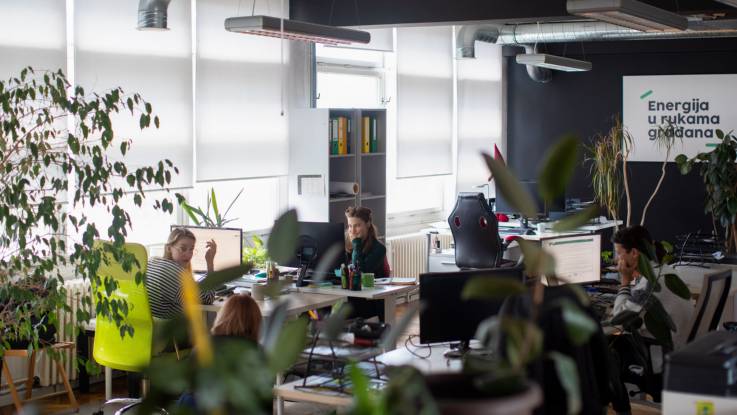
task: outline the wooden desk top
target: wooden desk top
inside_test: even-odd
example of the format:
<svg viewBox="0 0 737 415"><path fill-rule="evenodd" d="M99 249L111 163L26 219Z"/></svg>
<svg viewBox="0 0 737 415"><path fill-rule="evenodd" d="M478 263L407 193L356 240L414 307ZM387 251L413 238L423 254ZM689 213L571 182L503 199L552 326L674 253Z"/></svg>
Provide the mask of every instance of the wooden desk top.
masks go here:
<svg viewBox="0 0 737 415"><path fill-rule="evenodd" d="M289 301L289 305L287 313L290 316L298 315L309 310L331 306L342 300L346 299L346 295L334 295L310 293L294 292L280 297L277 299L268 299L256 301L264 317L269 316L280 301L285 299ZM218 312L226 299L220 298L210 305L203 305L202 310L208 312Z"/></svg>
<svg viewBox="0 0 737 415"><path fill-rule="evenodd" d="M300 293L309 293L325 295L337 295L345 297L354 297L370 299L382 299L387 297L405 294L417 288L413 285L381 285L371 289L364 289L360 291L353 291L334 286L330 287L306 287L294 288Z"/></svg>

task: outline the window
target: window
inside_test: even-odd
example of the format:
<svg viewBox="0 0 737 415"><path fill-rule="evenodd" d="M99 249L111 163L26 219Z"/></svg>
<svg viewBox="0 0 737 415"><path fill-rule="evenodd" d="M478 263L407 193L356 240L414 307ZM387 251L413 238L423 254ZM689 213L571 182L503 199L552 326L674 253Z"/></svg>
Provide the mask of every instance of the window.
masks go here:
<svg viewBox="0 0 737 415"><path fill-rule="evenodd" d="M286 210L286 186L284 178L263 178L259 179L237 180L219 182L199 183L188 193L187 201L194 206L201 207L204 211L207 205L208 194L214 189L221 215L225 215L225 211L241 190L243 190L239 197L232 205L225 218L234 220L228 223L226 227L240 228L247 231L270 229L277 217Z"/></svg>
<svg viewBox="0 0 737 415"><path fill-rule="evenodd" d="M317 73L317 107L324 108L378 108L384 106L385 89L384 84L384 53L379 51L325 47L317 44L316 49Z"/></svg>
<svg viewBox="0 0 737 415"><path fill-rule="evenodd" d="M387 184L389 196L387 200L387 213L394 213L430 209L442 210L444 206L444 198L446 177L439 176L389 180Z"/></svg>

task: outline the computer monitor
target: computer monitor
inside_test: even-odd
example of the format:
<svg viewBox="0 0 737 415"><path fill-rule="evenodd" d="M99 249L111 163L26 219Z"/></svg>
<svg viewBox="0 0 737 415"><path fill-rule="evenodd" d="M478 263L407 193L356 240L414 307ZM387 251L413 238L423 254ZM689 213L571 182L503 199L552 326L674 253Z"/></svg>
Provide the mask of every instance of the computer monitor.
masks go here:
<svg viewBox="0 0 737 415"><path fill-rule="evenodd" d="M461 295L465 284L473 278L508 278L523 282L523 269L519 267L482 269L443 273L426 273L420 275L420 300L423 304L419 319L420 327L420 342L425 344L432 343L460 341L466 343L473 338L480 322L489 317L498 314L504 299L492 300L462 300Z"/></svg>
<svg viewBox="0 0 737 415"><path fill-rule="evenodd" d="M548 217L550 212L565 212L565 195L561 195L553 200L547 203L541 198L538 189L538 182L533 180L522 180L521 183L523 187L531 196L535 204L536 212L537 217L543 218ZM497 186L496 188L495 213L516 214L521 213L516 211L504 198ZM535 218L527 218L530 219L537 219Z"/></svg>
<svg viewBox="0 0 737 415"><path fill-rule="evenodd" d="M337 245L344 247L345 242L344 229L344 223L314 222L299 222L298 245L294 257L283 265L295 267L300 267L304 265L313 270L320 264L325 254L332 246ZM331 264L327 264L327 271L331 273L334 269L339 268L344 259L343 255L339 255Z"/></svg>
<svg viewBox="0 0 737 415"><path fill-rule="evenodd" d="M601 271L600 267L601 235L595 234L558 237L541 240L543 250L551 254L555 261L555 282L550 277L543 280L551 286L559 283L573 283L578 284L595 282L600 280Z"/></svg>
<svg viewBox="0 0 737 415"><path fill-rule="evenodd" d="M207 264L205 259L206 247L206 242L213 239L217 245L217 251L213 263L214 271L217 271L240 265L242 262L242 230L237 228L211 228L195 226L182 226L172 225L171 229L180 228L184 228L192 232L196 238L196 242L193 256L191 261L192 267L192 271L198 273L207 272Z"/></svg>

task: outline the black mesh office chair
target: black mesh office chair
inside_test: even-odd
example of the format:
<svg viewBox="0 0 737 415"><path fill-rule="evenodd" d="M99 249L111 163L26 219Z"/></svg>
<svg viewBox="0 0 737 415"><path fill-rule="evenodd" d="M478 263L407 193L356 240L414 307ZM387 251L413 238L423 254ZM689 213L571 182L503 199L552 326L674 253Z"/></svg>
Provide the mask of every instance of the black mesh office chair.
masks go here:
<svg viewBox="0 0 737 415"><path fill-rule="evenodd" d="M498 222L496 217L482 193L470 193L460 192L456 204L448 219L455 244L455 258L456 264L460 269L477 268L494 268L500 265L502 258L504 247L498 231Z"/></svg>

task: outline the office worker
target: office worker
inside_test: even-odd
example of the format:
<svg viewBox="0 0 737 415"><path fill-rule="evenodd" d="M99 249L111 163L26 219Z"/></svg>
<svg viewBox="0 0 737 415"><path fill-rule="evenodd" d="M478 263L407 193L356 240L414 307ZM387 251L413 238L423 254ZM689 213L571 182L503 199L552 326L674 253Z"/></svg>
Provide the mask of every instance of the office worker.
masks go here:
<svg viewBox="0 0 737 415"><path fill-rule="evenodd" d="M373 222L372 213L371 209L364 207L348 207L345 212L347 221L346 240L346 262L358 266L362 273L374 273L376 278L381 278L387 276L384 266L386 255L386 248L377 238L377 230Z"/></svg>
<svg viewBox="0 0 737 415"><path fill-rule="evenodd" d="M196 239L192 232L184 228L175 228L170 234L164 249L164 257L152 257L148 262L147 266L145 283L152 314L155 318L170 319L178 316L183 312L182 289L181 278L184 271L191 275L191 261L194 251ZM213 262L218 247L213 239L206 243L206 251L205 256L208 272L213 272ZM214 299L214 292L200 292L200 299L203 304L211 304Z"/></svg>
<svg viewBox="0 0 737 415"><path fill-rule="evenodd" d="M664 249L655 243L657 258L650 258L643 242L654 243L653 239L644 227L637 225L621 229L615 233L613 240L621 282L613 307L612 317L627 310L639 313L648 299L649 282L637 269L640 255L645 255L648 260L655 261L662 257ZM653 373L649 372L650 362L662 361L663 347L650 347L637 337L629 333L609 336L610 352L610 383L613 408L617 414L629 414L630 410L629 396L624 382L628 379L633 368L640 368L642 378L650 382L658 381L658 374L663 368L653 367ZM657 292L653 292L671 317L677 329L672 335L674 347L676 350L685 343L693 311L690 301L682 299L669 291L666 287ZM654 338L643 326L639 333L648 338ZM654 389L659 390L657 384Z"/></svg>

